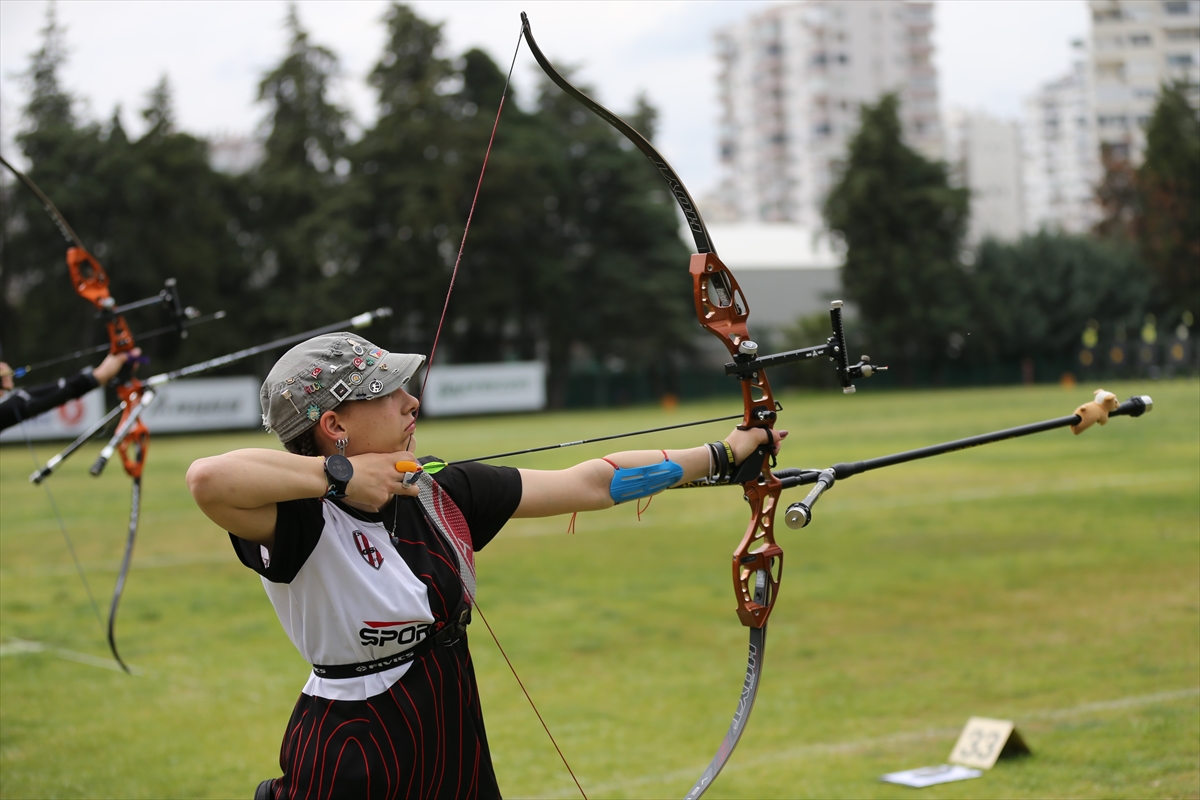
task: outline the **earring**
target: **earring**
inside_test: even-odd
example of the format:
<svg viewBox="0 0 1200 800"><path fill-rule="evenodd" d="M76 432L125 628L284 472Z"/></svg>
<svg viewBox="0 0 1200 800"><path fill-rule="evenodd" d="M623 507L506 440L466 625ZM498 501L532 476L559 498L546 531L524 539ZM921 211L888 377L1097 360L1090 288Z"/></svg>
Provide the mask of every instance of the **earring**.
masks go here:
<svg viewBox="0 0 1200 800"><path fill-rule="evenodd" d="M343 437L336 440L335 445L340 455L344 456L345 449L348 444L348 438Z"/></svg>

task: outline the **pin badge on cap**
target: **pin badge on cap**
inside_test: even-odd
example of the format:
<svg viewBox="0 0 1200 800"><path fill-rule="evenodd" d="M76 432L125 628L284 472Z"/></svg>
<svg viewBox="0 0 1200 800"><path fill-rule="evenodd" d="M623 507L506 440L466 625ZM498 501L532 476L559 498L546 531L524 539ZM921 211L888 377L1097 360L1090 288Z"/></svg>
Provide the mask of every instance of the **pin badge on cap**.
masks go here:
<svg viewBox="0 0 1200 800"><path fill-rule="evenodd" d="M295 410L297 414L302 413L300 409L296 404L295 400L293 399L289 390L285 389L281 392L281 396L288 400L291 404Z"/></svg>
<svg viewBox="0 0 1200 800"><path fill-rule="evenodd" d="M307 417L314 422L319 420L321 415L321 409L316 405L309 405L307 409Z"/></svg>
<svg viewBox="0 0 1200 800"><path fill-rule="evenodd" d="M362 376L359 372L354 372L349 375L349 380L351 385L357 386L361 384L362 380Z"/></svg>
<svg viewBox="0 0 1200 800"><path fill-rule="evenodd" d="M363 369L366 362L361 358L357 357L352 360L353 365L358 369Z"/></svg>
<svg viewBox="0 0 1200 800"><path fill-rule="evenodd" d="M370 383L368 387L373 394L377 394L383 391L383 382L375 380Z"/></svg>
<svg viewBox="0 0 1200 800"><path fill-rule="evenodd" d="M352 390L350 388L344 381L338 380L330 389L331 393L340 401L342 401L349 396Z"/></svg>

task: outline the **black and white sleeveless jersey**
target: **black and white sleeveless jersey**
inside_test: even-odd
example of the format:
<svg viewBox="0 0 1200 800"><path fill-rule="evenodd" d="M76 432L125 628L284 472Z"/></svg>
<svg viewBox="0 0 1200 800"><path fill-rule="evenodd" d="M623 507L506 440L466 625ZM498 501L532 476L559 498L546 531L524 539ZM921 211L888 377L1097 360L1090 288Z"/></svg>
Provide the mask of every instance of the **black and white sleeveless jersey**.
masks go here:
<svg viewBox="0 0 1200 800"><path fill-rule="evenodd" d="M258 573L287 635L308 663L322 665L357 664L389 657L411 648L438 624L448 620L465 597L457 560L444 538L431 527L417 498L397 497L379 514L364 513L334 500L310 499L280 503L273 549L230 536L241 561ZM275 789L318 797L359 796L498 797L467 640L465 636L451 647L439 646L410 662L382 672L341 679L322 678L311 673L289 724L279 759L284 772ZM433 477L467 523L472 550L478 551L493 538L515 510L522 494L518 471L473 463L448 466Z"/></svg>

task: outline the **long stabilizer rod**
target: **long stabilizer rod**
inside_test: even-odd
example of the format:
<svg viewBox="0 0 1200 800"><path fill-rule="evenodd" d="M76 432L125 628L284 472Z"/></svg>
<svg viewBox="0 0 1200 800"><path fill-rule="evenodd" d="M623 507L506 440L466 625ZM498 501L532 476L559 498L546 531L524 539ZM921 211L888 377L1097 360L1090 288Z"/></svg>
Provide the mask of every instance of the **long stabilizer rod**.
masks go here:
<svg viewBox="0 0 1200 800"><path fill-rule="evenodd" d="M785 518L789 527L798 528L805 527L811 519L811 508L825 491L832 486L834 480L841 480L872 470L957 451L977 446L1079 424L1083 418L1074 414L1066 416L902 452L861 461L838 463L825 470L795 469L776 470L774 474L780 478L784 489L804 485L819 484L804 500L789 506ZM1145 395L1130 397L1107 416L1140 416L1153 409L1152 397Z"/></svg>

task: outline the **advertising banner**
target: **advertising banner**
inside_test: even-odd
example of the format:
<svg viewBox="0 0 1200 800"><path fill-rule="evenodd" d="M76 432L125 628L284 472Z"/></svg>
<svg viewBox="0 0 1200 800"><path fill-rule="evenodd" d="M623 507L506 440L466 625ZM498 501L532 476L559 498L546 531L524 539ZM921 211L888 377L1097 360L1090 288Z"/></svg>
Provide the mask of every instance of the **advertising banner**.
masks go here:
<svg viewBox="0 0 1200 800"><path fill-rule="evenodd" d="M195 378L168 383L156 388L157 397L142 417L153 433L260 428L262 424L259 396L260 380L252 375L218 378Z"/></svg>
<svg viewBox="0 0 1200 800"><path fill-rule="evenodd" d="M423 398L422 413L434 416L441 416L543 410L546 405L546 368L541 362L510 362L478 365L439 365L432 370ZM420 390L418 385L409 389L414 395Z"/></svg>

